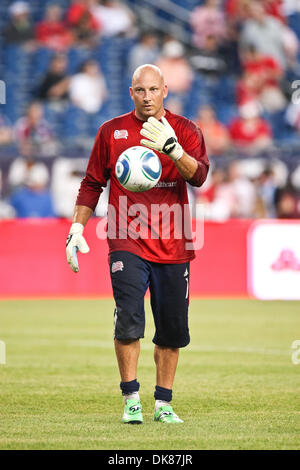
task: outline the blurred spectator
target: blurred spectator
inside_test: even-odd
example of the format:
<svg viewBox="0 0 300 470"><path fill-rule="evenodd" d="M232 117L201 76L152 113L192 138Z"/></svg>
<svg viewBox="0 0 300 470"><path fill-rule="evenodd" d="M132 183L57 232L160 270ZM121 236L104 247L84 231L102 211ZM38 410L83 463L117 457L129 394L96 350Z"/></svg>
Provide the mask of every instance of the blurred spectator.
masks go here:
<svg viewBox="0 0 300 470"><path fill-rule="evenodd" d="M7 219L11 219L15 217L16 215L15 210L9 203L4 200L3 201L0 197L0 220Z"/></svg>
<svg viewBox="0 0 300 470"><path fill-rule="evenodd" d="M14 207L17 217L51 217L55 216L50 192L47 188L47 184L49 179L49 175L47 169L38 165L33 165L28 173L23 186L16 189L12 194L10 200L11 205Z"/></svg>
<svg viewBox="0 0 300 470"><path fill-rule="evenodd" d="M219 187L226 179L226 173L224 169L216 167L212 170L208 179L203 187L197 190L197 203L212 203L216 198L216 194Z"/></svg>
<svg viewBox="0 0 300 470"><path fill-rule="evenodd" d="M257 100L267 112L271 113L279 111L285 108L286 104L286 100L284 95L280 88L279 83L283 76L283 71L279 64L270 56L263 55L253 46L248 46L243 52L242 62L244 73L237 85L237 102L240 106L250 101Z"/></svg>
<svg viewBox="0 0 300 470"><path fill-rule="evenodd" d="M235 26L239 25L248 18L249 12L249 5L251 0L225 0L225 12L227 16L227 21L230 25L234 25Z"/></svg>
<svg viewBox="0 0 300 470"><path fill-rule="evenodd" d="M150 64L154 63L158 57L159 51L158 46L158 42L156 34L150 31L142 32L138 42L132 47L129 53L128 60L128 73L132 74L137 67L144 64Z"/></svg>
<svg viewBox="0 0 300 470"><path fill-rule="evenodd" d="M225 10L227 15L230 20L236 22L241 22L248 18L251 0L226 0L225 5ZM279 20L283 23L285 23L285 16L284 11L283 4L287 0L261 0L261 2L263 9L266 14L274 17Z"/></svg>
<svg viewBox="0 0 300 470"><path fill-rule="evenodd" d="M218 46L218 51L219 55L226 64L226 68L225 73L229 75L234 75L236 76L240 74L241 66L240 60L239 41L239 32L237 27L229 21L226 25L226 37L221 42Z"/></svg>
<svg viewBox="0 0 300 470"><path fill-rule="evenodd" d="M60 53L53 57L50 63L49 68L41 83L37 93L37 97L42 101L55 102L55 103L60 102L67 100L68 96L68 91L70 79L67 75L67 58L64 54Z"/></svg>
<svg viewBox="0 0 300 470"><path fill-rule="evenodd" d="M108 37L124 35L128 37L135 35L136 31L134 25L136 19L134 13L125 4L115 0L103 0L99 2L95 1L93 6L91 9L93 16L98 22L100 26L102 36Z"/></svg>
<svg viewBox="0 0 300 470"><path fill-rule="evenodd" d="M8 119L4 116L0 114L0 146L2 145L6 145L11 143L13 138L13 134L11 125Z"/></svg>
<svg viewBox="0 0 300 470"><path fill-rule="evenodd" d="M2 173L0 169L0 220L5 219L10 219L15 217L15 211L11 205L1 198L2 190Z"/></svg>
<svg viewBox="0 0 300 470"><path fill-rule="evenodd" d="M191 13L190 21L193 31L193 41L195 45L199 48L204 48L208 37L213 36L220 40L225 37L225 17L220 5L220 0L206 0L204 6L197 6Z"/></svg>
<svg viewBox="0 0 300 470"><path fill-rule="evenodd" d="M207 151L209 155L219 155L226 152L230 145L230 138L229 133L226 127L222 123L217 120L215 113L212 107L208 105L200 107L196 122L198 126L199 126L203 133Z"/></svg>
<svg viewBox="0 0 300 470"><path fill-rule="evenodd" d="M285 187L278 190L275 197L276 201L276 205L277 217L283 219L294 219L300 217L300 200L299 195L291 183L288 183Z"/></svg>
<svg viewBox="0 0 300 470"><path fill-rule="evenodd" d="M74 201L76 198L81 181L84 175L86 163L85 159L58 158L54 163L52 170L52 176L51 189L53 197L53 202L56 214L61 217L68 217L72 219L74 207Z"/></svg>
<svg viewBox="0 0 300 470"><path fill-rule="evenodd" d="M225 220L229 218L251 218L255 216L257 200L256 190L255 186L248 178L244 176L240 170L238 161L233 161L227 170L221 169L215 169L212 173L210 184L204 191L202 190L199 191L198 202L205 204L205 218L213 220Z"/></svg>
<svg viewBox="0 0 300 470"><path fill-rule="evenodd" d="M226 186L226 171L221 168L216 168L211 172L211 176L208 182L206 182L204 186L198 190L196 190L197 194L197 204L204 204L204 209L205 219L210 220L218 220L220 221L228 219L236 206L236 201L232 190Z"/></svg>
<svg viewBox="0 0 300 470"><path fill-rule="evenodd" d="M78 22L74 33L77 45L93 49L99 42L99 36L97 32L96 28L91 28L91 19L89 13L84 13L81 17Z"/></svg>
<svg viewBox="0 0 300 470"><path fill-rule="evenodd" d="M88 60L82 67L81 72L71 77L69 90L70 98L73 104L88 113L95 113L100 110L107 96L107 90L105 81L100 68L97 62L93 60Z"/></svg>
<svg viewBox="0 0 300 470"><path fill-rule="evenodd" d="M59 4L51 3L46 9L45 18L40 22L36 25L35 34L37 40L40 44L56 50L63 50L67 48L72 44L73 38L71 32L67 28L62 18L63 12L61 7Z"/></svg>
<svg viewBox="0 0 300 470"><path fill-rule="evenodd" d="M195 70L196 70L206 77L217 78L221 76L226 70L226 63L224 59L224 55L220 51L216 36L209 35L205 38L205 42L202 48L198 49L196 54L191 57L190 61Z"/></svg>
<svg viewBox="0 0 300 470"><path fill-rule="evenodd" d="M3 31L3 35L4 39L7 43L16 44L24 44L32 42L34 39L34 31L33 26L30 19L30 12L29 3L22 1L16 1L9 7L10 19L9 23L6 26Z"/></svg>
<svg viewBox="0 0 300 470"><path fill-rule="evenodd" d="M183 45L179 42L175 40L169 40L164 44L161 57L157 60L156 64L161 70L164 76L165 82L170 93L182 94L188 91L192 84L193 76L193 72L192 68L185 58L184 56L185 52Z"/></svg>
<svg viewBox="0 0 300 470"><path fill-rule="evenodd" d="M264 9L266 13L267 14L274 17L283 23L286 23L286 20L283 6L284 0L262 0L262 2Z"/></svg>
<svg viewBox="0 0 300 470"><path fill-rule="evenodd" d="M24 185L29 175L33 168L38 168L40 172L44 174L48 174L48 170L45 164L40 162L36 162L34 158L29 155L17 157L12 163L9 168L8 177L8 181L9 187L15 189L16 187Z"/></svg>
<svg viewBox="0 0 300 470"><path fill-rule="evenodd" d="M66 20L69 25L73 27L77 27L76 26L81 17L85 14L89 14L91 28L95 29L99 27L98 26L97 22L91 13L90 10L92 4L91 0L72 0L72 3L66 13Z"/></svg>
<svg viewBox="0 0 300 470"><path fill-rule="evenodd" d="M256 211L257 198L255 185L246 177L241 172L238 161L233 161L227 170L217 168L212 173L210 184L208 188L206 188L204 192L200 190L198 201L205 204L205 218L215 220L225 220L229 218L254 218Z"/></svg>
<svg viewBox="0 0 300 470"><path fill-rule="evenodd" d="M253 218L255 215L257 199L256 190L254 183L247 178L242 172L238 161L235 161L229 165L228 172L228 185L233 188L233 193L235 198L236 204L231 215L232 217L245 218Z"/></svg>
<svg viewBox="0 0 300 470"><path fill-rule="evenodd" d="M74 209L74 201L76 198L80 184L85 173L86 167L86 159L76 158L77 159L67 158L58 158L54 163L52 170L52 178L51 189L53 197L53 201L55 212L58 216L72 218ZM105 217L107 214L107 210L109 191L109 184L105 189L104 187L95 211L96 216L101 217Z"/></svg>
<svg viewBox="0 0 300 470"><path fill-rule="evenodd" d="M266 167L256 181L258 196L259 196L263 205L264 213L260 216L265 217L276 217L275 206L275 196L277 187L274 178L274 174L271 168Z"/></svg>
<svg viewBox="0 0 300 470"><path fill-rule="evenodd" d="M78 45L90 48L92 48L96 45L99 40L99 35L100 27L99 23L93 15L90 10L91 4L91 0L75 0L67 11L66 18L68 24L72 29L75 41Z"/></svg>
<svg viewBox="0 0 300 470"><path fill-rule="evenodd" d="M259 116L259 105L255 102L248 102L239 108L240 116L232 121L229 126L230 137L235 148L249 153L258 152L269 148L272 144L272 132L270 126L264 119Z"/></svg>
<svg viewBox="0 0 300 470"><path fill-rule="evenodd" d="M240 41L242 51L246 46L254 45L256 50L262 54L270 56L284 69L286 68L291 57L289 57L295 54L294 48L298 45L292 44L292 40L298 41L297 39L292 31L275 18L266 14L262 3L256 0L251 1L249 9L250 13L250 18L245 21L241 34ZM287 58L287 53L289 54Z"/></svg>
<svg viewBox="0 0 300 470"><path fill-rule="evenodd" d="M292 127L300 134L300 99L299 102L292 102L288 107L285 115L285 119L288 124Z"/></svg>
<svg viewBox="0 0 300 470"><path fill-rule="evenodd" d="M30 152L45 154L48 152L53 151L54 137L49 125L45 119L44 116L43 108L40 102L36 101L29 105L25 116L21 118L16 122L14 132L21 149L26 145L30 145Z"/></svg>

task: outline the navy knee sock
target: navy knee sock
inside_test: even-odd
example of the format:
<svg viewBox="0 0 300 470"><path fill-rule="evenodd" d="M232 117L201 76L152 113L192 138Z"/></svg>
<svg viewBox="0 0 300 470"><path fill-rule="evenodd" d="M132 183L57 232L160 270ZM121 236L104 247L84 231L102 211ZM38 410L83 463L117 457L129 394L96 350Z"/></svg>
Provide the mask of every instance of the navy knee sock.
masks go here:
<svg viewBox="0 0 300 470"><path fill-rule="evenodd" d="M162 387L156 385L154 394L154 398L157 400L165 401L167 402L171 402L172 398L172 389L169 389Z"/></svg>
<svg viewBox="0 0 300 470"><path fill-rule="evenodd" d="M122 395L128 395L139 391L140 385L137 381L137 379L134 379L134 380L127 382L120 382L120 386L122 393Z"/></svg>

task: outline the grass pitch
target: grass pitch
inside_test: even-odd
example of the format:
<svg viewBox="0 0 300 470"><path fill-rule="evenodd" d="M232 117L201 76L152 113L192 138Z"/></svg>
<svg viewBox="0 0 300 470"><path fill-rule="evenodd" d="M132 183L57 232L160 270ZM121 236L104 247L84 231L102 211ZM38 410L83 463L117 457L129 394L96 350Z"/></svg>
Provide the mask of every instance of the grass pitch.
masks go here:
<svg viewBox="0 0 300 470"><path fill-rule="evenodd" d="M0 301L0 339L6 342L6 365L0 365L0 449L7 449L218 449L300 449L300 365L294 365L291 360L291 343L300 337L300 304L296 302L262 302L251 300L191 300L190 315L191 344L181 352L173 396L174 409L185 422L181 425L169 425L152 422L155 379L152 338L153 323L148 303L146 336L142 343L138 379L141 384L140 392L143 406L144 424L139 427L121 424L123 406L119 388L119 377L112 342L113 316L113 300L66 300Z"/></svg>

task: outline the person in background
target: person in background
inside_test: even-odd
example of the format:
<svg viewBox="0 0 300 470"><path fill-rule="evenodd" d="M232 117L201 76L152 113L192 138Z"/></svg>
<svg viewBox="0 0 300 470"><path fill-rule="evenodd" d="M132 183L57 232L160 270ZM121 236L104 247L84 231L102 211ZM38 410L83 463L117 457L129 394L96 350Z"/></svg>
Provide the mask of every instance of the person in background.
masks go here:
<svg viewBox="0 0 300 470"><path fill-rule="evenodd" d="M23 186L25 182L33 167L39 168L40 172L45 174L49 172L44 162L36 162L35 158L31 156L30 150L31 150L29 145L26 147L24 147L22 155L21 155L14 159L9 168L7 178L7 182L10 190L14 190L18 187Z"/></svg>
<svg viewBox="0 0 300 470"><path fill-rule="evenodd" d="M226 173L224 169L216 167L212 171L209 177L206 182L203 186L203 188L197 189L196 193L197 195L197 203L208 204L213 203L216 198L217 192L220 185L225 181L226 177Z"/></svg>
<svg viewBox="0 0 300 470"><path fill-rule="evenodd" d="M2 172L0 168L0 220L7 219L11 219L15 217L15 211L13 207L3 198L3 192L2 179L3 181Z"/></svg>
<svg viewBox="0 0 300 470"><path fill-rule="evenodd" d="M214 79L219 77L226 72L227 64L224 58L223 54L221 54L219 45L216 36L210 35L205 38L204 46L197 50L195 54L191 56L190 61L195 70L205 77Z"/></svg>
<svg viewBox="0 0 300 470"><path fill-rule="evenodd" d="M280 82L283 77L283 71L278 62L271 56L261 54L254 45L250 45L243 51L242 58L243 74L241 79L237 85L237 104L241 105L250 100L254 99L258 100L261 105L266 111L271 113L279 111L285 108L286 104L286 100L284 95L280 88Z"/></svg>
<svg viewBox="0 0 300 470"><path fill-rule="evenodd" d="M66 13L66 21L68 25L75 28L83 14L88 14L88 15L90 19L90 27L93 29L97 29L98 25L96 20L93 15L92 15L90 10L92 5L92 1L90 0L72 0L72 2Z"/></svg>
<svg viewBox="0 0 300 470"><path fill-rule="evenodd" d="M60 53L55 55L52 59L48 70L41 83L37 92L37 96L41 101L52 102L65 102L68 98L68 93L70 78L67 74L67 57L62 53Z"/></svg>
<svg viewBox="0 0 300 470"><path fill-rule="evenodd" d="M43 166L36 164L31 167L24 182L24 185L14 190L10 198L10 202L16 212L16 216L21 218L34 217L54 217L55 215L53 208L51 195L49 190L47 188L49 177L48 170Z"/></svg>
<svg viewBox="0 0 300 470"><path fill-rule="evenodd" d="M52 49L59 50L64 50L68 48L73 42L73 38L72 34L68 29L62 19L63 12L61 6L55 3L51 3L47 6L44 19L36 25L35 32L35 36L40 45L48 47Z"/></svg>
<svg viewBox="0 0 300 470"><path fill-rule="evenodd" d="M0 114L0 146L3 145L7 145L13 142L13 133L12 128L10 122L6 116Z"/></svg>
<svg viewBox="0 0 300 470"><path fill-rule="evenodd" d="M203 191L198 191L197 198L197 202L205 205L205 218L212 220L225 220L229 218L251 218L255 217L257 200L256 188L253 182L243 175L240 166L239 161L234 161L229 164L228 169L216 168L212 173L210 183Z"/></svg>
<svg viewBox="0 0 300 470"><path fill-rule="evenodd" d="M204 5L198 6L192 10L190 18L190 22L193 32L193 41L195 46L201 49L205 47L206 41L209 36L213 36L220 40L224 39L226 30L225 17L220 5L220 0L206 0Z"/></svg>
<svg viewBox="0 0 300 470"><path fill-rule="evenodd" d="M9 8L10 19L9 22L5 27L2 33L5 42L7 43L19 45L30 45L34 40L34 31L32 23L30 19L30 12L29 3L22 1L13 2Z"/></svg>
<svg viewBox="0 0 300 470"><path fill-rule="evenodd" d="M260 108L256 101L250 101L239 107L239 112L240 116L232 120L229 125L229 131L233 147L237 150L243 151L247 153L253 153L265 150L271 147L273 139L272 138L272 131L270 125L260 115Z"/></svg>
<svg viewBox="0 0 300 470"><path fill-rule="evenodd" d="M83 14L78 21L76 28L74 32L76 45L79 46L91 49L93 49L99 44L100 40L100 36L97 31L97 29L91 26L91 21L90 12Z"/></svg>
<svg viewBox="0 0 300 470"><path fill-rule="evenodd" d="M276 210L276 214L277 218L284 219L291 219L300 218L300 197L293 185L289 181L285 187L281 188L277 190L275 196Z"/></svg>
<svg viewBox="0 0 300 470"><path fill-rule="evenodd" d="M77 159L67 158L57 158L52 167L51 187L51 191L53 199L53 203L56 214L60 217L72 218L74 205L74 198L76 198L81 181L84 175L84 171L86 163L86 159L75 158Z"/></svg>
<svg viewBox="0 0 300 470"><path fill-rule="evenodd" d="M285 115L285 119L286 123L290 126L299 134L300 134L300 99L299 88L298 91L297 96L299 96L299 98L295 98L294 102L290 103L288 107L287 108Z"/></svg>
<svg viewBox="0 0 300 470"><path fill-rule="evenodd" d="M249 9L250 17L245 22L242 29L240 37L240 43L241 51L250 45L254 45L257 51L264 55L271 56L284 70L288 67L289 58L287 55L287 51L292 54L291 46L286 43L290 43L294 36L290 29L284 25L274 17L267 15L261 2L256 0L252 0L249 5Z"/></svg>
<svg viewBox="0 0 300 470"><path fill-rule="evenodd" d="M74 105L88 113L98 113L107 97L107 90L106 83L99 66L97 62L93 60L87 60L81 68L81 72L71 77L69 91L70 100Z"/></svg>
<svg viewBox="0 0 300 470"><path fill-rule="evenodd" d="M209 180L204 187L196 190L196 200L198 204L203 204L205 217L208 220L215 220L222 221L228 219L236 214L238 203L233 186L228 183L228 175L226 169L222 168L215 168L212 172Z"/></svg>
<svg viewBox="0 0 300 470"><path fill-rule="evenodd" d="M135 69L139 66L148 63L154 63L157 59L159 54L158 41L157 35L153 32L149 31L143 31L138 41L131 49L129 53L128 60L128 73L132 74Z"/></svg>
<svg viewBox="0 0 300 470"><path fill-rule="evenodd" d="M278 20L282 22L284 24L286 23L286 19L284 9L284 3L288 3L286 1L282 0L262 0L262 4L266 13L267 14L274 17Z"/></svg>
<svg viewBox="0 0 300 470"><path fill-rule="evenodd" d="M226 17L226 22L230 25L236 27L240 26L249 16L249 5L251 0L225 0L224 8Z"/></svg>
<svg viewBox="0 0 300 470"><path fill-rule="evenodd" d="M259 197L261 201L263 206L264 212L262 216L265 217L272 218L276 216L275 205L275 197L277 186L274 180L274 173L271 168L266 167L259 176L256 181L257 191Z"/></svg>
<svg viewBox="0 0 300 470"><path fill-rule="evenodd" d="M194 76L192 68L185 58L185 49L181 43L173 39L171 39L165 43L162 49L162 54L158 59L155 64L162 72L168 85L169 93L179 94L184 94L190 90Z"/></svg>
<svg viewBox="0 0 300 470"><path fill-rule="evenodd" d="M52 148L54 143L54 136L49 125L45 119L42 104L38 101L33 101L28 107L25 115L17 120L14 129L15 136L21 148L29 144L32 153L38 152L44 154Z"/></svg>
<svg viewBox="0 0 300 470"><path fill-rule="evenodd" d="M215 112L213 108L209 104L201 107L198 111L198 115L196 121L197 124L201 129L205 139L207 151L209 155L220 155L224 153L229 149L230 145L230 136L227 127L217 120Z"/></svg>
<svg viewBox="0 0 300 470"><path fill-rule="evenodd" d="M98 21L94 16L91 11L92 0L75 0L71 5L68 10L66 14L66 21L72 31L74 37L74 41L76 45L85 47L90 48L94 48L100 40L101 30L100 25Z"/></svg>
<svg viewBox="0 0 300 470"><path fill-rule="evenodd" d="M101 31L101 35L105 37L122 36L130 37L135 36L136 32L135 25L136 18L134 14L128 6L121 2L114 0L103 0L99 2L96 0L92 2L92 6L90 10L93 16L98 23Z"/></svg>
<svg viewBox="0 0 300 470"><path fill-rule="evenodd" d="M239 161L233 161L228 168L228 179L227 183L232 190L236 201L236 205L235 209L231 215L232 217L243 218L251 218L255 217L256 210L257 198L256 188L253 182L247 177L243 173Z"/></svg>

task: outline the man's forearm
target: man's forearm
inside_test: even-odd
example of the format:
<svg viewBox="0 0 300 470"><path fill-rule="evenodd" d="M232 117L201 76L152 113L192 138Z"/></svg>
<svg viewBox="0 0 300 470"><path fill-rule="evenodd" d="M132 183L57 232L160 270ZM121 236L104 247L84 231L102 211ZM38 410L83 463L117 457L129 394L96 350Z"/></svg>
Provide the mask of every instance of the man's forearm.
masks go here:
<svg viewBox="0 0 300 470"><path fill-rule="evenodd" d="M184 179L188 181L189 180L193 177L196 172L198 167L198 163L195 159L184 152L181 158L178 160L174 162L179 172Z"/></svg>
<svg viewBox="0 0 300 470"><path fill-rule="evenodd" d="M76 205L74 209L73 222L76 223L80 223L84 226L85 226L91 216L93 212L94 211L90 208L86 206L82 205Z"/></svg>

